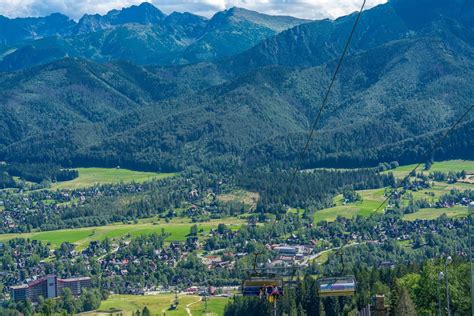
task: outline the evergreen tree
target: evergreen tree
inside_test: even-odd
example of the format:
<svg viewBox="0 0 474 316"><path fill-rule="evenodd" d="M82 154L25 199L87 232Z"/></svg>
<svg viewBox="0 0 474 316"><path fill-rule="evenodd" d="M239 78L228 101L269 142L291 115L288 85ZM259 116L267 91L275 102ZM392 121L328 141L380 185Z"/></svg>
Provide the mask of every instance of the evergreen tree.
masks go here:
<svg viewBox="0 0 474 316"><path fill-rule="evenodd" d="M409 295L408 291L404 288L403 287L400 291L399 297L396 306L396 310L394 310L394 315L399 316L415 316L417 315L415 306Z"/></svg>
<svg viewBox="0 0 474 316"><path fill-rule="evenodd" d="M151 313L147 306L146 305L143 309L142 314L142 316L151 316Z"/></svg>

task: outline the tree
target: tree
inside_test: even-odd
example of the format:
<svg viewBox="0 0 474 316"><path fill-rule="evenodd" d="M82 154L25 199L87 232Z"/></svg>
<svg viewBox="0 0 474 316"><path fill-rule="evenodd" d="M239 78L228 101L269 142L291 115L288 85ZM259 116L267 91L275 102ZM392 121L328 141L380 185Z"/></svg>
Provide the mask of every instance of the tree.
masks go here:
<svg viewBox="0 0 474 316"><path fill-rule="evenodd" d="M32 304L30 300L24 300L26 301L22 301L18 302L16 307L17 309L18 310L26 316L30 316L33 315L33 308ZM1 313L0 311L0 315L4 315Z"/></svg>
<svg viewBox="0 0 474 316"><path fill-rule="evenodd" d="M193 236L197 236L198 232L198 228L197 225L192 225L194 226L191 226L190 230L190 234L188 235Z"/></svg>
<svg viewBox="0 0 474 316"><path fill-rule="evenodd" d="M65 309L67 313L72 314L76 313L76 303L75 299L72 294L71 290L69 288L65 288L63 291L62 305L63 309Z"/></svg>
<svg viewBox="0 0 474 316"><path fill-rule="evenodd" d="M218 226L217 230L219 234L224 234L227 230L227 228L225 224L221 223Z"/></svg>
<svg viewBox="0 0 474 316"><path fill-rule="evenodd" d="M401 288L400 291L398 301L396 305L396 310L394 311L394 315L398 316L415 316L417 315L416 310L416 308L406 288Z"/></svg>
<svg viewBox="0 0 474 316"><path fill-rule="evenodd" d="M151 316L151 313L147 306L146 305L143 309L142 314L142 316Z"/></svg>
<svg viewBox="0 0 474 316"><path fill-rule="evenodd" d="M38 310L40 310L43 315L48 316L53 315L56 311L56 301L50 298L48 299L44 300L39 299Z"/></svg>
<svg viewBox="0 0 474 316"><path fill-rule="evenodd" d="M426 171L430 170L433 164L433 163L430 159L430 161L425 162L424 166L424 170Z"/></svg>
<svg viewBox="0 0 474 316"><path fill-rule="evenodd" d="M353 190L346 189L345 191L344 189L343 195L345 202L350 203L359 202L357 201L362 201L362 198L360 194Z"/></svg>
<svg viewBox="0 0 474 316"><path fill-rule="evenodd" d="M90 291L86 290L82 293L81 298L81 300L83 308L83 311L89 311L97 309L100 305L101 300L101 296L99 292L97 291Z"/></svg>

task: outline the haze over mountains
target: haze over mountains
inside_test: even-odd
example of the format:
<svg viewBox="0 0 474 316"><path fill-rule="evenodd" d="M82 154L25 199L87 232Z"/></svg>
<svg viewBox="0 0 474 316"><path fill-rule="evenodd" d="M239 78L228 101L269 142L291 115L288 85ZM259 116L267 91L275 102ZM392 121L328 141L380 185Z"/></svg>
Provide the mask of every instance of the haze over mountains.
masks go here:
<svg viewBox="0 0 474 316"><path fill-rule="evenodd" d="M105 15L85 15L77 22L59 13L42 18L24 18L10 19L0 16L0 53L1 60L0 70L10 71L41 64L66 57L81 57L100 62L114 60L126 60L141 64L157 64L162 65L191 63L201 61L208 61L237 54L250 48L264 39L284 30L309 21L283 16L270 16L239 8L233 8L216 14L213 18L209 19L188 13L173 13L167 16L149 2L140 5L112 11Z"/></svg>
<svg viewBox="0 0 474 316"><path fill-rule="evenodd" d="M6 71L0 74L0 161L54 161L66 165L125 166L137 169L178 170L190 165L224 168L230 162L252 165L270 164L287 167L294 165L296 154L301 148L356 16L305 23L297 19L267 16L237 8L219 13L209 20L188 14L165 15L150 5L143 5L101 16L86 16L77 23L59 15L49 16L46 20L28 19L1 21L29 25L16 34L0 31L5 53L0 67L4 70L24 69L16 72ZM471 104L474 94L474 8L463 1L423 0L394 0L365 12L315 138L305 167L332 166L346 167L375 165L379 162L398 160L405 163L428 159L424 153ZM474 123L470 114L434 158L474 158ZM65 56L76 56L81 58L61 58Z"/></svg>

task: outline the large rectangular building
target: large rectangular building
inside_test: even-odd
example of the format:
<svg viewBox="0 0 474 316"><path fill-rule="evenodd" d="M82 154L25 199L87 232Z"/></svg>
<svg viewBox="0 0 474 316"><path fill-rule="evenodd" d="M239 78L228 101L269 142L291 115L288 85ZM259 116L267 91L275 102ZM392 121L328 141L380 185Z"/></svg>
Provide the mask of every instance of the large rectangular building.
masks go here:
<svg viewBox="0 0 474 316"><path fill-rule="evenodd" d="M12 286L11 288L13 301L19 301L28 299L34 302L38 302L40 296L46 299L49 298L54 298L63 294L64 288L69 288L74 296L78 296L82 294L83 289L91 287L91 278L85 277L66 279L59 279L54 275L49 275L24 285Z"/></svg>
<svg viewBox="0 0 474 316"><path fill-rule="evenodd" d="M89 277L79 277L81 278L62 279L58 279L57 286L59 295L63 295L63 290L67 288L71 290L71 291L74 296L78 296L82 293L82 289L91 287L91 278Z"/></svg>

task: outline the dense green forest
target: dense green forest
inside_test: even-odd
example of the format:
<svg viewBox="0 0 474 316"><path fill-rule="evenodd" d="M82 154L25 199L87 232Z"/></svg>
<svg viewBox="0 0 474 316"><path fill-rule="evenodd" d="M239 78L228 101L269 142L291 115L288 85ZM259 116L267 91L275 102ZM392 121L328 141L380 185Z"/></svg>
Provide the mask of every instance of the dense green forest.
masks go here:
<svg viewBox="0 0 474 316"><path fill-rule="evenodd" d="M176 171L195 165L220 171L228 166L272 166L287 168L296 164L295 160L303 145L335 66L335 58L342 47L345 29L353 22L353 15L334 21L326 20L307 23L280 34L247 52L224 61L175 67L139 66L126 62L99 64L85 60L70 58L18 72L0 74L0 159L10 162L53 162L65 167L88 166L126 167L139 170ZM418 1L414 8L407 8L406 0L396 0L366 11L349 54L337 79L303 167L371 167L381 162L397 160L402 164L428 160L427 153L451 124L455 122L470 105L473 91L472 54L473 40L465 34L472 33L473 10L470 6L459 16L461 2ZM436 154L435 159L472 158L472 112L462 122ZM338 39L329 51L291 58L295 50L314 52L327 39ZM268 52L279 51L274 59ZM408 9L418 14L406 14Z"/></svg>

